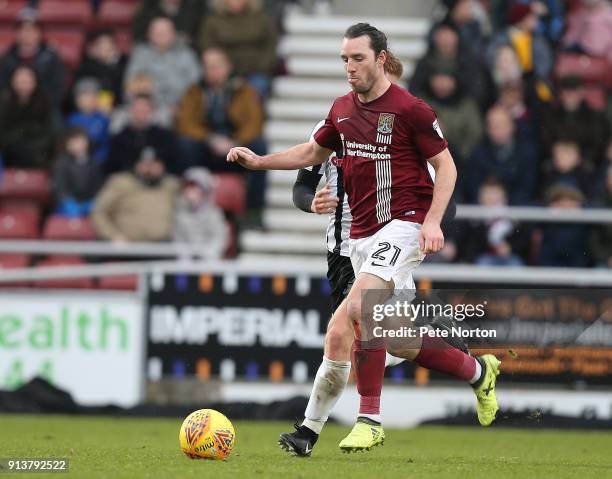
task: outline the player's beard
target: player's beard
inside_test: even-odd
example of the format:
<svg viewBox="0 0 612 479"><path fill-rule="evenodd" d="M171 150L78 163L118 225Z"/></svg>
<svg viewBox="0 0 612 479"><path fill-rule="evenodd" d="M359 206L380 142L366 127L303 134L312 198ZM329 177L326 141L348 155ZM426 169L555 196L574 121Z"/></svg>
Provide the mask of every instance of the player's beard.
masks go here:
<svg viewBox="0 0 612 479"><path fill-rule="evenodd" d="M351 84L351 87L355 93L360 94L365 94L369 92L372 88L375 82L375 74L369 72L365 77L363 81L356 84Z"/></svg>

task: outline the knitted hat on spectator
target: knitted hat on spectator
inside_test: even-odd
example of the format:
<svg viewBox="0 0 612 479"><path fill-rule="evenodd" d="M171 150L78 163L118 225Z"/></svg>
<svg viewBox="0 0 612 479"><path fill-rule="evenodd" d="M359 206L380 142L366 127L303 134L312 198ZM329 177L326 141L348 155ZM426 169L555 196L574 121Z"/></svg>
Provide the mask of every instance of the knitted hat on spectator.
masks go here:
<svg viewBox="0 0 612 479"><path fill-rule="evenodd" d="M508 13L508 23L511 25L515 25L523 21L526 17L532 13L532 6L529 4L517 4L515 3L509 8Z"/></svg>
<svg viewBox="0 0 612 479"><path fill-rule="evenodd" d="M100 92L101 86L98 80L94 78L89 77L85 77L78 81L74 87L74 94L75 98L85 93L91 93L96 95Z"/></svg>
<svg viewBox="0 0 612 479"><path fill-rule="evenodd" d="M209 171L205 168L199 167L194 167L188 169L184 174L184 178L187 185L191 184L199 186L203 191L209 192L213 190L214 183L213 178Z"/></svg>

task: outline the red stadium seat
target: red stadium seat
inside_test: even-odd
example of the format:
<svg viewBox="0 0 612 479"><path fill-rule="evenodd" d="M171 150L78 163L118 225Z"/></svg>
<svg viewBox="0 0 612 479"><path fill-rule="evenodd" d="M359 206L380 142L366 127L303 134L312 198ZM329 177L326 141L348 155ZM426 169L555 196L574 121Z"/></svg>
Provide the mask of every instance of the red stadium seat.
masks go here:
<svg viewBox="0 0 612 479"><path fill-rule="evenodd" d="M47 26L60 25L72 25L86 27L90 21L92 16L91 3L89 0L40 0L38 7L38 11L41 22Z"/></svg>
<svg viewBox="0 0 612 479"><path fill-rule="evenodd" d="M84 43L84 32L79 28L58 28L46 29L45 36L47 42L55 48L62 59L66 63L69 68L74 69L78 66L81 61Z"/></svg>
<svg viewBox="0 0 612 479"><path fill-rule="evenodd" d="M40 222L41 215L41 208L38 203L31 200L4 200L0 202L0 211L7 212L15 212L19 214L24 214L32 216L37 224Z"/></svg>
<svg viewBox="0 0 612 479"><path fill-rule="evenodd" d="M77 289L93 289L95 286L94 282L92 278L85 277L85 278L52 279L35 281L33 286L41 288L54 288ZM79 257L57 256L51 256L37 263L36 267L56 267L60 270L62 266L78 266L87 264Z"/></svg>
<svg viewBox="0 0 612 479"><path fill-rule="evenodd" d="M607 103L607 98L605 89L599 86L595 86L587 85L585 89L585 99L589 106L594 109L602 112L605 108Z"/></svg>
<svg viewBox="0 0 612 479"><path fill-rule="evenodd" d="M99 10L96 21L96 25L101 27L120 28L130 27L134 13L137 7L137 4L124 0L107 0L102 3Z"/></svg>
<svg viewBox="0 0 612 479"><path fill-rule="evenodd" d="M123 275L119 276L102 276L99 280L98 285L100 289L115 290L136 291L138 288L138 276L134 275Z"/></svg>
<svg viewBox="0 0 612 479"><path fill-rule="evenodd" d="M0 26L0 54L4 54L7 49L10 48L13 43L15 38L14 31L12 27L4 27Z"/></svg>
<svg viewBox="0 0 612 479"><path fill-rule="evenodd" d="M17 210L0 210L0 239L34 239L38 238L38 216L25 212Z"/></svg>
<svg viewBox="0 0 612 479"><path fill-rule="evenodd" d="M240 214L245 211L245 188L244 179L241 174L233 173L221 173L213 175L214 183L214 190L213 195L215 204L226 211Z"/></svg>
<svg viewBox="0 0 612 479"><path fill-rule="evenodd" d="M70 218L58 215L52 215L47 220L43 229L43 238L49 240L84 241L97 240L97 235L89 218Z"/></svg>
<svg viewBox="0 0 612 479"><path fill-rule="evenodd" d="M604 85L612 89L612 76L610 73L612 70L612 65L607 59L590 57L582 54L563 53L559 55L556 64L555 71L557 78L573 75L581 78L585 83L593 83L603 87Z"/></svg>
<svg viewBox="0 0 612 479"><path fill-rule="evenodd" d="M12 24L16 21L17 15L21 9L23 9L27 4L27 0L0 0L0 23L5 24Z"/></svg>
<svg viewBox="0 0 612 479"><path fill-rule="evenodd" d="M31 259L29 255L23 254L0 254L0 275L2 269L25 268L29 266ZM22 288L30 286L27 281L17 281L15 282L0 282L0 289L5 288Z"/></svg>
<svg viewBox="0 0 612 479"><path fill-rule="evenodd" d="M0 199L5 200L9 199L14 200L31 200L41 204L47 203L50 196L50 186L49 175L47 171L40 169L20 170L22 169L6 169L0 181Z"/></svg>
<svg viewBox="0 0 612 479"><path fill-rule="evenodd" d="M29 255L23 254L0 254L0 269L20 268L24 268L28 266L31 259ZM2 284L0 282L0 287Z"/></svg>

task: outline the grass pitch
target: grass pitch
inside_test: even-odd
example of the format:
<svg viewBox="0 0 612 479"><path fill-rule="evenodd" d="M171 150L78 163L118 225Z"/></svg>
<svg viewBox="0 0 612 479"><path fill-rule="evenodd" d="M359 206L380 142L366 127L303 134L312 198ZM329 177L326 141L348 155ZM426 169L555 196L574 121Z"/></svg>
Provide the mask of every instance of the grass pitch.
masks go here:
<svg viewBox="0 0 612 479"><path fill-rule="evenodd" d="M366 453L345 455L336 446L350 428L336 425L327 426L311 458L294 458L281 451L276 443L279 433L291 429L290 423L236 422L237 447L226 462L188 459L178 448L178 431L183 419L128 419L124 418L0 415L0 457L40 458L47 457L64 457L70 460L69 474L20 474L10 477L95 478L233 478L333 479L386 478L465 478L474 479L521 478L612 478L612 433L591 432L428 427L404 430L387 429L385 445Z"/></svg>

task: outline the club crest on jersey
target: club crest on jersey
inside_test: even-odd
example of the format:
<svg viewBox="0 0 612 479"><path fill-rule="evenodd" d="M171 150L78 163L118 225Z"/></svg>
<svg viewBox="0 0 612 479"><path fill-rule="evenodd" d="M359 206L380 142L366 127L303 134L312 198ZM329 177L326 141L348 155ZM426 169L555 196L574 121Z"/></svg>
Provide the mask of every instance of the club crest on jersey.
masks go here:
<svg viewBox="0 0 612 479"><path fill-rule="evenodd" d="M377 132L377 142L385 144L391 144L392 134L395 115L390 113L381 113L379 116Z"/></svg>

